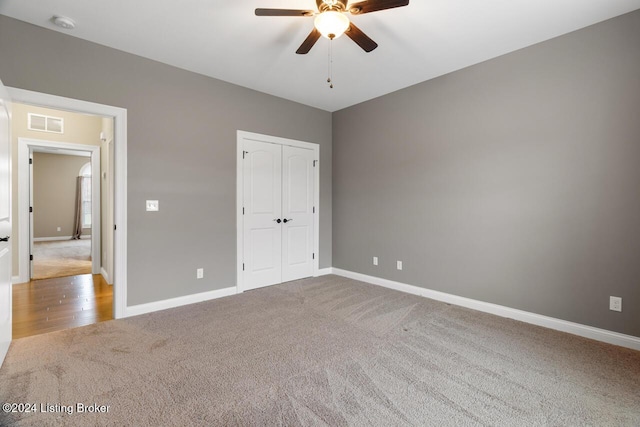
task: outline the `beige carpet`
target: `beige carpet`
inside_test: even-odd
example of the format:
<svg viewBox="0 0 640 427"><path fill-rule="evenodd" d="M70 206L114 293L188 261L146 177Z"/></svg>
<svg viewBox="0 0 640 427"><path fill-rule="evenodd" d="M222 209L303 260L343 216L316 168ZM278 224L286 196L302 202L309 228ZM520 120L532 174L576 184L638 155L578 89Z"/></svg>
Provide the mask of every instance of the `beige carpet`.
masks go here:
<svg viewBox="0 0 640 427"><path fill-rule="evenodd" d="M0 425L39 426L165 426L274 425L387 426L410 425L449 426L640 426L640 352L634 351L334 276L324 276L280 285L189 306L13 341L0 375L0 401L60 405L109 405L108 414L14 413L0 415Z"/></svg>
<svg viewBox="0 0 640 427"><path fill-rule="evenodd" d="M33 253L34 259L32 280L71 276L91 273L91 239L82 239L80 240L48 241L49 242L34 242Z"/></svg>

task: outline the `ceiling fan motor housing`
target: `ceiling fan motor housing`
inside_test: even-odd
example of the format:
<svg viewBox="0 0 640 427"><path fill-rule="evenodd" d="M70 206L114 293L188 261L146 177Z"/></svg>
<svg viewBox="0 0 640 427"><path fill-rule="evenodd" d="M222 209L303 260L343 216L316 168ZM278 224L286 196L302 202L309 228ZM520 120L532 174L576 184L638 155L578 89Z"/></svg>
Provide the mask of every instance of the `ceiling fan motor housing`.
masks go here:
<svg viewBox="0 0 640 427"><path fill-rule="evenodd" d="M336 11L342 12L346 11L347 0L316 0L317 7L320 13L331 10Z"/></svg>

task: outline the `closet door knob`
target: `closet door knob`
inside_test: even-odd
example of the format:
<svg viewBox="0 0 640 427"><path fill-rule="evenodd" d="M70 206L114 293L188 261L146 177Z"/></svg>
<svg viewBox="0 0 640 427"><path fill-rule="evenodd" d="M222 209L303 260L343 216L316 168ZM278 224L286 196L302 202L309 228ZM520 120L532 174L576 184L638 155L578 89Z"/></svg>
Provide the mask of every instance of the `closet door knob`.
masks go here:
<svg viewBox="0 0 640 427"><path fill-rule="evenodd" d="M278 224L282 222L282 220L278 218L279 219L274 219L274 221L278 223ZM286 220L285 221L286 223Z"/></svg>
<svg viewBox="0 0 640 427"><path fill-rule="evenodd" d="M10 236L7 236L3 238L0 238L0 242L8 242L10 238Z"/></svg>
<svg viewBox="0 0 640 427"><path fill-rule="evenodd" d="M282 221L285 223L292 221L294 220L292 219L286 219L286 218Z"/></svg>

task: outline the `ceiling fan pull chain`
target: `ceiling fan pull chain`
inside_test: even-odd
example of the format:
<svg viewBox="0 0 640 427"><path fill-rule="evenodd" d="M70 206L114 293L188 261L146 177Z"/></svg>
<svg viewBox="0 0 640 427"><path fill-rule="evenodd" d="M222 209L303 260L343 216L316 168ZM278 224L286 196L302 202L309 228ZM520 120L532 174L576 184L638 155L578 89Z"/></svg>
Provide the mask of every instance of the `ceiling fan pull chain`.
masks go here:
<svg viewBox="0 0 640 427"><path fill-rule="evenodd" d="M332 43L333 39L332 37L329 41L328 54L328 76L327 83L329 83L329 88L331 89L333 88L332 77Z"/></svg>

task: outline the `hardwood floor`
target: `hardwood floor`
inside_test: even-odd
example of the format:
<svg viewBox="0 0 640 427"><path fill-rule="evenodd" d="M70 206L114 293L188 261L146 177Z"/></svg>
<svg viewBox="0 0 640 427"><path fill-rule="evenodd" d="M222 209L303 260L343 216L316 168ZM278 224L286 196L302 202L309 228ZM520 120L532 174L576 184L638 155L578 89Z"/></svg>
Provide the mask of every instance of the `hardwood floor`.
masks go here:
<svg viewBox="0 0 640 427"><path fill-rule="evenodd" d="M107 284L101 275L87 274L67 277L39 280L13 286L13 339L19 338L91 324L112 319L113 287Z"/></svg>

